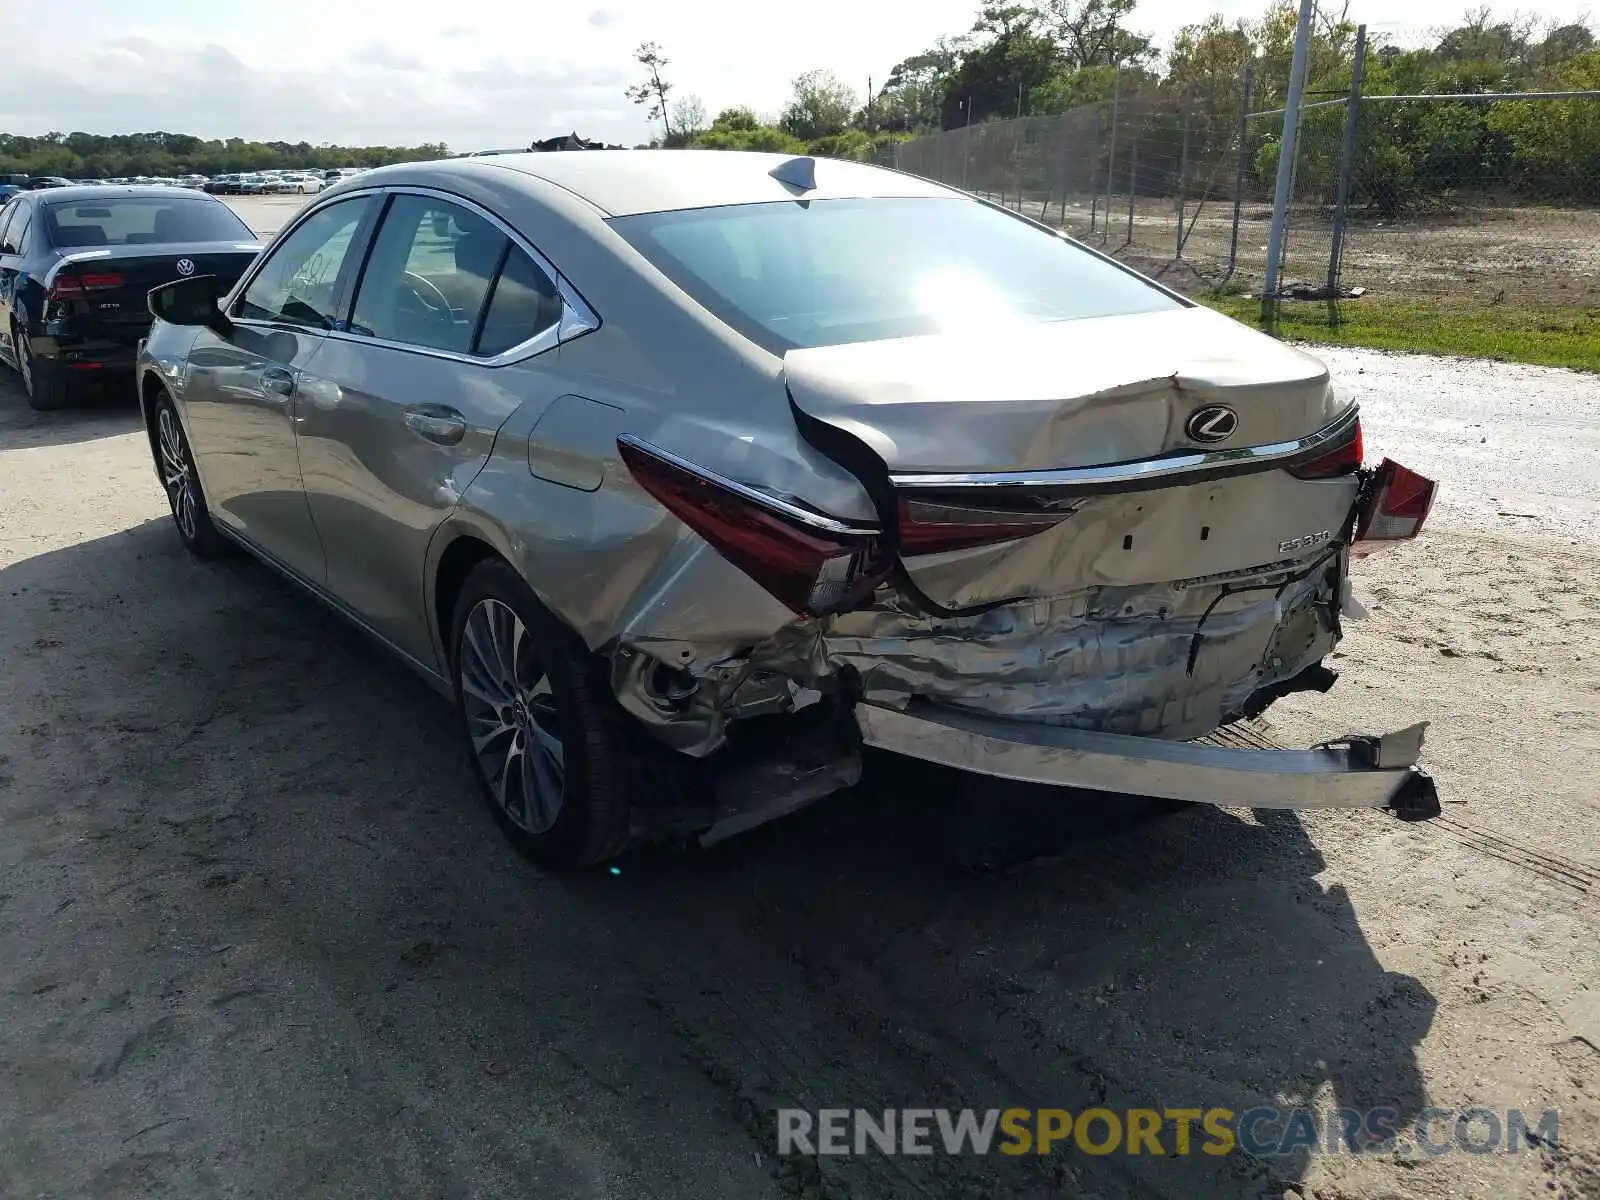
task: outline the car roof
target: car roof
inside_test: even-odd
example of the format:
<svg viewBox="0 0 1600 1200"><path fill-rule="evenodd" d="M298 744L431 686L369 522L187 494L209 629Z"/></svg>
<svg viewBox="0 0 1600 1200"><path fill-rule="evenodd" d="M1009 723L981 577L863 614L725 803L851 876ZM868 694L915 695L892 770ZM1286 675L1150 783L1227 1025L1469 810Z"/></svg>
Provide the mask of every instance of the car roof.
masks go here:
<svg viewBox="0 0 1600 1200"><path fill-rule="evenodd" d="M754 152L703 150L603 150L474 156L449 162L521 172L560 187L588 201L610 216L763 202L868 197L947 197L959 194L930 181L862 163L826 158L813 159L815 188L803 192L772 177L771 172L781 164L794 162L797 156Z"/></svg>
<svg viewBox="0 0 1600 1200"><path fill-rule="evenodd" d="M186 199L212 201L212 197L190 189L157 185L73 185L40 192L41 201L50 205L125 198L162 198L176 200Z"/></svg>

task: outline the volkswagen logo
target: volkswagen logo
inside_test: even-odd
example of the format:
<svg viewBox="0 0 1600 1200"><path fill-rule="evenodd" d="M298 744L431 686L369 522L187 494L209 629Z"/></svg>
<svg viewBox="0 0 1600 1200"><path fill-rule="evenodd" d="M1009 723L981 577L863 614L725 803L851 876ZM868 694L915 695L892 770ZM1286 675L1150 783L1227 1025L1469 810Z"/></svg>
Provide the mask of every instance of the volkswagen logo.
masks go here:
<svg viewBox="0 0 1600 1200"><path fill-rule="evenodd" d="M181 276L190 276L195 272L196 268L193 261L187 258L182 258L177 261L175 265L178 272Z"/></svg>
<svg viewBox="0 0 1600 1200"><path fill-rule="evenodd" d="M1191 414L1185 425L1186 434L1192 441L1204 443L1216 443L1226 440L1236 432L1238 427L1238 417L1235 411L1224 405L1213 405L1198 409Z"/></svg>

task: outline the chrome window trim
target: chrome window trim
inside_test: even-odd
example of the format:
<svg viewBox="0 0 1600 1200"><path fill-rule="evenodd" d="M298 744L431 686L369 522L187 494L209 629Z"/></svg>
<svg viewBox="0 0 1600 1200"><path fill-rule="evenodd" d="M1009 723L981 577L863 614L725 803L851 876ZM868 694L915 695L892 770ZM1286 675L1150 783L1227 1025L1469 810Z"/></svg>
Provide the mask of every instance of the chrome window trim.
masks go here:
<svg viewBox="0 0 1600 1200"><path fill-rule="evenodd" d="M290 225L283 228L226 298L224 309L235 323L251 327L287 328L333 340L378 347L483 367L498 368L529 359L601 327L603 321L565 276L523 236L495 214L474 201L441 189L415 185L385 185L340 192L307 206ZM383 197L401 194L416 195L440 200L466 208L495 226L554 282L563 306L559 319L522 342L494 356L479 356L437 349L341 329L323 329L291 323L236 317L230 312L281 241L326 206L363 196ZM350 296L352 308L356 297Z"/></svg>
<svg viewBox="0 0 1600 1200"><path fill-rule="evenodd" d="M1191 452L1113 464L1019 472L890 474L895 488L938 490L954 488L1041 488L1094 491L1130 490L1144 485L1180 483L1192 478L1196 481L1269 469L1315 455L1338 444L1349 436L1359 416L1356 404L1330 424L1303 438L1284 442L1201 452Z"/></svg>
<svg viewBox="0 0 1600 1200"><path fill-rule="evenodd" d="M619 445L628 445L660 460L734 493L747 500L780 515L825 532L850 535L873 536L881 532L876 525L860 525L840 520L794 504L708 469L632 434L621 434L617 440Z"/></svg>

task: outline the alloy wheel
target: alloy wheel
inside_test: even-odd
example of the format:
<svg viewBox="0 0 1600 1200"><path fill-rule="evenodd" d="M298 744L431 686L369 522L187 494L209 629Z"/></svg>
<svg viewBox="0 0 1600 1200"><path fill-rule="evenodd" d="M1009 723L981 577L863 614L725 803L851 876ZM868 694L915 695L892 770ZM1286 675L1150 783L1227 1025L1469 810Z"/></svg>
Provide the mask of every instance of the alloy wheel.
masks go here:
<svg viewBox="0 0 1600 1200"><path fill-rule="evenodd" d="M560 815L565 779L564 753L559 716L549 677L541 663L531 634L517 613L502 601L485 597L468 613L461 637L458 670L461 699L473 751L498 805L513 824L531 835L550 830Z"/></svg>
<svg viewBox="0 0 1600 1200"><path fill-rule="evenodd" d="M182 432L173 409L169 406L162 406L158 416L158 439L162 482L167 493L175 520L183 537L189 541L194 540L197 532L196 511L196 498L192 468Z"/></svg>
<svg viewBox="0 0 1600 1200"><path fill-rule="evenodd" d="M13 341L14 348L17 356L18 369L26 394L32 398L35 393L35 381L31 357L31 346L26 334L19 331Z"/></svg>

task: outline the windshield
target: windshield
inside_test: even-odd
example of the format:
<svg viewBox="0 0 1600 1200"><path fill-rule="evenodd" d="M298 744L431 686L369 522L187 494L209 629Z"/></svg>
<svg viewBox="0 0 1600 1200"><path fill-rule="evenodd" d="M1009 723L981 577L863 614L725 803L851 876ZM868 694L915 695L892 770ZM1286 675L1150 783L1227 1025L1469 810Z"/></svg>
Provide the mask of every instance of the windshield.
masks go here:
<svg viewBox="0 0 1600 1200"><path fill-rule="evenodd" d="M1183 303L1129 271L1037 226L970 199L941 197L852 199L754 204L612 217L611 226L675 283L716 316L771 352L1027 322L1042 322L1128 314L1181 307Z"/></svg>
<svg viewBox="0 0 1600 1200"><path fill-rule="evenodd" d="M50 205L45 208L49 243L56 248L133 245L147 243L189 243L255 241L255 235L227 206L213 200L179 197L116 197Z"/></svg>

